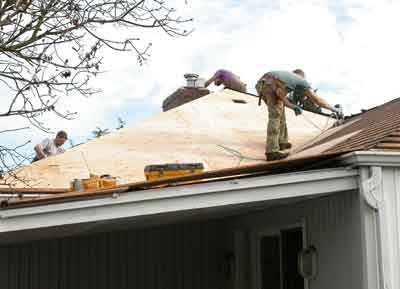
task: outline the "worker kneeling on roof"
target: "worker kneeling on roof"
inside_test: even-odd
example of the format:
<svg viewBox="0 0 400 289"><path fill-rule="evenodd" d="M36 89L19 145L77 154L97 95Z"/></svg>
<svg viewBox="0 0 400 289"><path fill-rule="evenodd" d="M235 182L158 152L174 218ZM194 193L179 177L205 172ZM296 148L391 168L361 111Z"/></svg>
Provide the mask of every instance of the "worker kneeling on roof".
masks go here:
<svg viewBox="0 0 400 289"><path fill-rule="evenodd" d="M67 134L65 131L59 131L57 134L55 139L51 139L47 138L45 139L34 147L34 148L36 155L33 160L32 162L34 162L40 160L49 156L60 154L65 152L65 151L62 147L66 140L68 139Z"/></svg>
<svg viewBox="0 0 400 289"><path fill-rule="evenodd" d="M246 92L246 84L243 83L238 76L234 74L230 71L223 69L219 69L221 70L216 71L214 75L205 83L205 87L208 87L213 81L216 86L221 86L219 85L223 84L225 89L226 88L236 91L244 93Z"/></svg>
<svg viewBox="0 0 400 289"><path fill-rule="evenodd" d="M337 109L331 106L324 100L319 97L311 89L310 85L305 79L303 71L298 69L293 72L285 71L271 71L262 76L256 85L256 89L261 99L267 104L269 117L267 131L266 154L266 159L270 161L282 159L287 157L289 153L280 152L281 150L290 149L291 145L288 141L288 134L285 116L285 106L294 110L296 116L302 114L302 109L299 105L299 102L306 97L318 106L330 110L335 113L341 113ZM292 93L291 100L288 99L288 93Z"/></svg>

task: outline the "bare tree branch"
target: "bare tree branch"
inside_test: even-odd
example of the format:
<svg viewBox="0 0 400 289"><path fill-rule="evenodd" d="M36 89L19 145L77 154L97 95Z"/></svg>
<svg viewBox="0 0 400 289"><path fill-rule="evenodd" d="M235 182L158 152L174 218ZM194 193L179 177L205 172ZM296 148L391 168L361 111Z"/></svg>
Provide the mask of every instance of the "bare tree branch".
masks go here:
<svg viewBox="0 0 400 289"><path fill-rule="evenodd" d="M19 110L23 116L45 111L47 105L49 111L56 111L55 103L51 100L61 94L68 94L76 91L84 95L91 95L98 92L89 86L90 79L99 73L102 60L100 50L104 47L118 51L134 51L140 64L147 60L150 43L142 49L137 45L139 38L134 36L123 39L117 36L113 40L105 33L105 28L109 25L129 28L133 31L140 29L160 29L171 36L185 36L191 32L182 29L180 25L192 20L175 16L175 9L168 7L166 1L156 0L19 0L15 1L1 1L0 8L0 79L8 88L14 92L8 112L0 113L0 117L15 115ZM25 100L30 97L30 101Z"/></svg>
<svg viewBox="0 0 400 289"><path fill-rule="evenodd" d="M149 29L162 31L172 37L185 36L191 33L182 27L193 19L184 19L177 15L175 9L168 6L167 1L161 0L0 0L0 87L9 91L9 105L0 113L0 117L21 116L38 129L49 130L38 118L45 113L53 113L60 117L71 119L75 114L61 111L58 102L61 97L77 93L88 97L100 91L90 86L90 80L101 72L103 49L110 49L121 52L132 51L141 65L148 59L151 43L141 43L137 34ZM17 152L19 147L7 148L0 145L0 169L7 171L13 170L23 163L23 156ZM109 33L111 27L122 29L131 35L122 38L120 33Z"/></svg>
<svg viewBox="0 0 400 289"><path fill-rule="evenodd" d="M0 134L5 133L11 132L15 132L17 131L29 129L29 127L23 127L21 128L10 129L2 130L1 129Z"/></svg>

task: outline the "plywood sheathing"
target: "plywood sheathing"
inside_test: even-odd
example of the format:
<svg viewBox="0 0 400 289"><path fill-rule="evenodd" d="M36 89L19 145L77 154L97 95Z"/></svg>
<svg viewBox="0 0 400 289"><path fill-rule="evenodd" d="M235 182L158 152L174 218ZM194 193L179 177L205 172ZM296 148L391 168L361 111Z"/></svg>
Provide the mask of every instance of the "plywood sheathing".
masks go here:
<svg viewBox="0 0 400 289"><path fill-rule="evenodd" d="M265 162L264 161L265 144L268 114L266 105L258 106L258 101L256 97L227 90L220 92L214 93L166 112L158 114L151 118L74 148L61 155L49 158L35 163L20 170L20 176L30 180L35 187L68 187L71 180L75 178L87 178L89 174L82 157L83 153L89 165L91 172L97 174L110 174L118 178L119 183L126 183L144 181L143 168L149 164L202 162L208 170L215 170ZM291 109L287 109L286 114L290 139L295 148L300 146L320 135L321 130L332 125L334 121L323 116L305 112L303 116L295 116ZM234 103L232 99L241 99L247 103ZM239 152L242 158L232 151Z"/></svg>

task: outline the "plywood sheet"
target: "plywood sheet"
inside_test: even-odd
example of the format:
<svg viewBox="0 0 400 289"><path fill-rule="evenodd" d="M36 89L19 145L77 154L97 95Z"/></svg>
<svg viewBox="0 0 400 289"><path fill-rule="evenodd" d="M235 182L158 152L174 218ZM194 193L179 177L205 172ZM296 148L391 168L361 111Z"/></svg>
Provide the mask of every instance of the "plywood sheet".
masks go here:
<svg viewBox="0 0 400 289"><path fill-rule="evenodd" d="M211 94L172 110L158 114L151 118L74 148L61 155L49 158L35 163L20 170L20 176L31 181L32 185L36 187L68 187L71 180L75 178L87 178L89 173L83 160L82 153L87 159L91 172L97 174L110 174L118 178L119 183L135 182L144 180L143 170L146 165L151 164L195 162L203 162L207 170L220 169L263 162L264 158L268 114L266 105L258 106L258 101L256 97L227 90ZM313 140L320 135L321 131L331 126L334 120L318 115L306 112L301 116L295 116L291 109L287 109L286 114L290 139L295 148ZM243 100L247 103L234 103L234 99Z"/></svg>

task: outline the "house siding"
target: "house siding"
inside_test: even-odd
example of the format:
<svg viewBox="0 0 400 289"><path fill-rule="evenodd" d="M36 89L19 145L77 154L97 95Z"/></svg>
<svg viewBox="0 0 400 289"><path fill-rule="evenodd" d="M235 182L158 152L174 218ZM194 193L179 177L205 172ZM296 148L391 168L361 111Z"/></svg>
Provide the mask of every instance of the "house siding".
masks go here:
<svg viewBox="0 0 400 289"><path fill-rule="evenodd" d="M253 236L255 232L268 228L282 228L301 223L305 224L305 237L306 245L314 245L318 251L318 274L315 280L310 281L307 288L312 289L335 289L340 288L363 289L363 248L360 204L364 203L357 191L348 191L317 198L302 200L281 200L282 203L270 203L275 207L263 208L260 203L257 210L242 216L230 217L224 220L178 224L73 237L16 244L0 247L0 276L2 284L1 289L70 289L120 289L127 288L170 289L193 289L212 288L256 289L260 288L255 280L256 263L256 253ZM225 278L223 270L224 258L231 250L235 252L236 264L234 278Z"/></svg>
<svg viewBox="0 0 400 289"><path fill-rule="evenodd" d="M52 240L38 241L4 246L0 248L0 277L2 289L116 289L139 288L154 289L213 288L218 289L223 287L223 279L222 268L227 236L224 223L215 221L210 222L173 225L135 230L112 232Z"/></svg>
<svg viewBox="0 0 400 289"><path fill-rule="evenodd" d="M318 274L315 280L309 282L309 289L334 289L341 288L362 289L362 261L360 203L358 192L343 192L329 196L300 202L289 206L284 206L237 218L232 223L233 229L237 232L241 231L254 237L257 231L270 228L281 228L300 223L304 223L306 235L305 239L307 245L314 245L318 251ZM239 276L246 280L239 280L237 288L249 288L246 284L252 283L251 288L258 288L257 278L255 274L258 260L254 248L254 239L247 242L242 242L241 255L246 255L243 251L249 254L250 258L242 262Z"/></svg>
<svg viewBox="0 0 400 289"><path fill-rule="evenodd" d="M400 207L400 169L393 167L383 167L382 194L379 212L381 218L382 229L381 227L382 241L382 245L383 269L385 288L400 288Z"/></svg>

